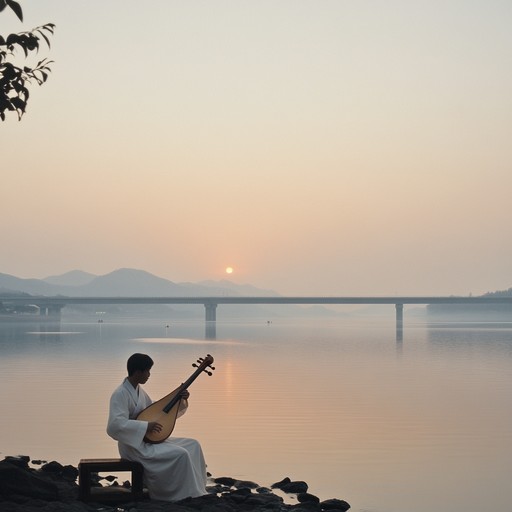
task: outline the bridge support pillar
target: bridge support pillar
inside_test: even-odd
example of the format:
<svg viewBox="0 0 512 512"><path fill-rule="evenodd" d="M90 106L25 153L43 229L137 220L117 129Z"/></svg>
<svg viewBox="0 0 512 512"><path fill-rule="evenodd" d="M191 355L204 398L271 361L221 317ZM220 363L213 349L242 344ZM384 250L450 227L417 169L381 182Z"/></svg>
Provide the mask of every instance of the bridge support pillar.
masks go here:
<svg viewBox="0 0 512 512"><path fill-rule="evenodd" d="M47 315L51 317L52 317L53 320L60 320L61 316L61 310L63 306L57 305L51 305L48 307L48 311Z"/></svg>
<svg viewBox="0 0 512 512"><path fill-rule="evenodd" d="M216 320L216 312L217 304L215 303L206 303L204 304L205 308L205 320L208 322L215 322Z"/></svg>
<svg viewBox="0 0 512 512"><path fill-rule="evenodd" d="M216 313L217 303L205 303L205 339L216 339Z"/></svg>
<svg viewBox="0 0 512 512"><path fill-rule="evenodd" d="M403 304L395 304L396 314L396 341L402 341L403 339Z"/></svg>
<svg viewBox="0 0 512 512"><path fill-rule="evenodd" d="M61 311L64 305L60 304L54 304L42 305L38 304L39 310L39 315L42 317L46 317L46 319L59 320L60 322L61 315Z"/></svg>

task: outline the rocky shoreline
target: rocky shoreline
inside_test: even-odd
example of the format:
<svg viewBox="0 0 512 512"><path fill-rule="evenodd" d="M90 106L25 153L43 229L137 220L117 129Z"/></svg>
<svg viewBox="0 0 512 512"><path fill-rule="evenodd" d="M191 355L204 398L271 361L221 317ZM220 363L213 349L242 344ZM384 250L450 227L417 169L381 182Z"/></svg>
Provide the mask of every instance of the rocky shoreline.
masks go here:
<svg viewBox="0 0 512 512"><path fill-rule="evenodd" d="M327 511L344 512L351 507L346 501L335 498L322 501L314 495L308 492L308 483L301 481L293 481L287 477L267 488L250 481L242 481L227 477L209 477L208 494L197 498L190 498L174 503L158 501L149 499L129 502L121 500L117 502L111 500L107 503L93 502L85 503L79 500L77 477L78 469L73 466L61 464L55 461L51 462L32 460L27 456L9 456L0 462L0 509L4 512L198 512L323 512ZM96 485L114 487L118 486L129 487L129 482L120 482L112 475L97 479ZM296 498L297 503L287 504L279 492Z"/></svg>

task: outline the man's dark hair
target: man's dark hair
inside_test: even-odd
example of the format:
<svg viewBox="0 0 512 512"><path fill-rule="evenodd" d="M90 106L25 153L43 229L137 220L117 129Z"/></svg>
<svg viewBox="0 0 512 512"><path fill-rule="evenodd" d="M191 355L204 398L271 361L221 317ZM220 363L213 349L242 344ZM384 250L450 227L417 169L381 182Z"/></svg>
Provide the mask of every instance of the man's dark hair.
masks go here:
<svg viewBox="0 0 512 512"><path fill-rule="evenodd" d="M154 363L152 359L148 355L139 353L136 353L129 357L127 364L127 368L129 377L139 370L142 371L148 370L152 367Z"/></svg>

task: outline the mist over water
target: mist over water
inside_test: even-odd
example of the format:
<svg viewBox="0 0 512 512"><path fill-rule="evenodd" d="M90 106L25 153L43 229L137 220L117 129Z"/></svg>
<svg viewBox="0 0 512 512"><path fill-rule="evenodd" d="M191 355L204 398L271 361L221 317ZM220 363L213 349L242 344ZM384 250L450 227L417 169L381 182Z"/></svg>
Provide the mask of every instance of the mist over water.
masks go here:
<svg viewBox="0 0 512 512"><path fill-rule="evenodd" d="M214 376L201 376L192 384L190 410L178 422L174 435L194 437L201 440L211 474L253 480L264 486L286 477L308 481L310 491L322 498L345 498L356 512L425 512L435 510L462 512L482 510L507 511L512 498L508 479L512 469L512 324L429 324L419 320L405 324L403 342L396 342L394 319L371 318L259 322L218 322L216 340L205 340L204 322L127 321L64 321L60 324L0 324L0 370L3 376L1 403L5 421L0 422L1 455L19 454L76 465L81 457L117 457L117 444L104 433L110 394L125 376L125 359L135 351L148 353L156 362L145 388L154 400L169 392L193 373L192 362L210 352L215 358Z"/></svg>

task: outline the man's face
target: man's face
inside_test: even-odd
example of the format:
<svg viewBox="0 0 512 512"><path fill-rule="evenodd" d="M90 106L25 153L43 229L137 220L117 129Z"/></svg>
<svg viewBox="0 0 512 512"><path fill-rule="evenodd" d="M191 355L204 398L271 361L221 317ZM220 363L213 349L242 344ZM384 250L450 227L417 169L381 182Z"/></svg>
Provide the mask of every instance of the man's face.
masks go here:
<svg viewBox="0 0 512 512"><path fill-rule="evenodd" d="M135 373L136 378L138 384L145 384L149 378L150 376L150 369L145 369L147 370L137 370Z"/></svg>

